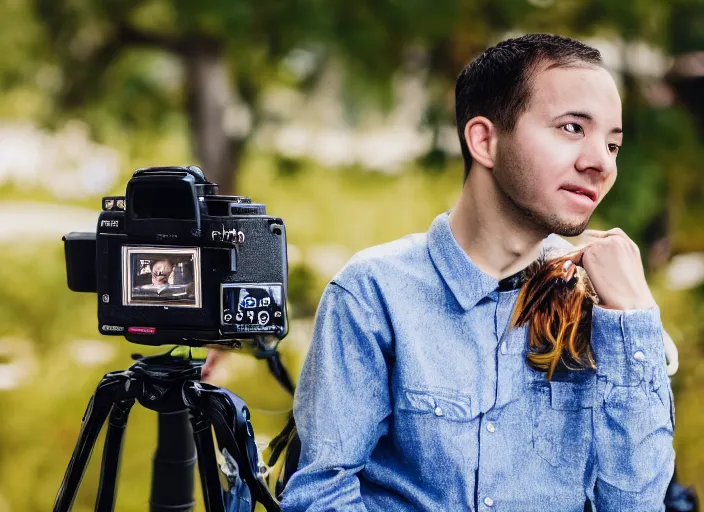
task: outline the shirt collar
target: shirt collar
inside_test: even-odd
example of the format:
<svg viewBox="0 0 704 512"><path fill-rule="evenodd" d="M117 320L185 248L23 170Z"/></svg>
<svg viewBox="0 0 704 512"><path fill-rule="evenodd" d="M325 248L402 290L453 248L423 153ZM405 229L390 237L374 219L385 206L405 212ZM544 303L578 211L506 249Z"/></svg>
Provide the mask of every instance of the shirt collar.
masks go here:
<svg viewBox="0 0 704 512"><path fill-rule="evenodd" d="M449 211L436 216L428 231L428 246L430 255L435 267L463 309L468 310L472 308L484 297L496 290L500 291L517 288L520 284L519 276L521 271L500 281L481 270L471 259L459 245L449 227ZM541 255L547 255L553 257L559 254L568 252L574 248L571 243L552 233L541 242Z"/></svg>

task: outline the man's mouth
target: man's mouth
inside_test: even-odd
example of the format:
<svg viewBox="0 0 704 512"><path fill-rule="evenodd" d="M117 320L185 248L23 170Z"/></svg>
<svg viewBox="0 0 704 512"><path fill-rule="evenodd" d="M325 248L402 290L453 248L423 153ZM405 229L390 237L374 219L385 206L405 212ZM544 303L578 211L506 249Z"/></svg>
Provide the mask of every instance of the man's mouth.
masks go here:
<svg viewBox="0 0 704 512"><path fill-rule="evenodd" d="M582 196L588 199L592 202L596 202L597 196L597 192L593 190L581 187L569 185L568 186L562 187L562 189L576 195Z"/></svg>

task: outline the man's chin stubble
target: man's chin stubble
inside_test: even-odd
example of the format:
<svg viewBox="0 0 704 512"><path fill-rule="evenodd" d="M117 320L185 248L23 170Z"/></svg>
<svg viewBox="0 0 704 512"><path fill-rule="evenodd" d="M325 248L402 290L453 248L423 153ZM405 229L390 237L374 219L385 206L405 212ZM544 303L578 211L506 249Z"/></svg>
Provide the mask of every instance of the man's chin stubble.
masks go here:
<svg viewBox="0 0 704 512"><path fill-rule="evenodd" d="M542 215L535 212L534 211L519 204L515 201L511 200L518 210L522 212L524 217L528 219L542 231L550 234L554 233L560 236L569 237L573 237L581 235L587 228L591 218L591 215L580 224L573 224L567 223L554 214L547 218Z"/></svg>
<svg viewBox="0 0 704 512"><path fill-rule="evenodd" d="M513 207L521 215L531 223L539 230L545 233L550 234L554 233L560 236L570 237L579 236L587 227L591 218L591 214L580 224L570 224L565 222L556 214L552 214L547 218L542 214L536 212L530 208L520 204L502 184L502 177L507 182L515 180L522 174L518 161L514 157L509 148L499 147L499 157L496 159L505 162L502 172L497 166L494 170L494 175L498 193L501 194L506 201L509 208Z"/></svg>
<svg viewBox="0 0 704 512"><path fill-rule="evenodd" d="M579 224L569 224L556 217L544 223L544 225L550 233L554 233L560 236L569 237L573 237L581 235L587 228L591 218L591 215L586 220Z"/></svg>

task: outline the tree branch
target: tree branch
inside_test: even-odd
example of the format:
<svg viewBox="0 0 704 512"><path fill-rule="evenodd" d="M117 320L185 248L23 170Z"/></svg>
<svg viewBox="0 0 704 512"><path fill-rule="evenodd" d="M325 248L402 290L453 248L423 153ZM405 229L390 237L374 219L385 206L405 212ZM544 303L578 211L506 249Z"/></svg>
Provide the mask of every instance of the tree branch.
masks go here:
<svg viewBox="0 0 704 512"><path fill-rule="evenodd" d="M61 102L65 108L74 108L96 95L99 88L100 79L109 67L121 54L124 50L135 47L145 47L157 49L183 56L193 44L187 37L176 38L147 32L131 26L124 22L118 22L111 36L87 58L76 64L68 75L68 79L62 95ZM196 36L193 40L203 44L204 38Z"/></svg>
<svg viewBox="0 0 704 512"><path fill-rule="evenodd" d="M186 52L188 47L187 38L183 37L178 38L146 32L128 25L125 23L120 23L116 29L116 39L119 45L123 48L131 46L139 46L155 48L182 55Z"/></svg>

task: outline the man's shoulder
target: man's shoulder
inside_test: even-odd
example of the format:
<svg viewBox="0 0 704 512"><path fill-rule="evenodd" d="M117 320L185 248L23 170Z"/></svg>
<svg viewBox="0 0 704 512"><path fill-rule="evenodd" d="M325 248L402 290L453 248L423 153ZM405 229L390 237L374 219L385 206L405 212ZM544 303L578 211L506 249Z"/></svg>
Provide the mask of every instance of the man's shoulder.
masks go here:
<svg viewBox="0 0 704 512"><path fill-rule="evenodd" d="M403 275L414 269L419 270L424 267L424 263L429 262L429 256L427 248L427 233L414 233L389 242L364 249L354 254L332 280L344 287L350 286L361 281L372 282L380 279Z"/></svg>

